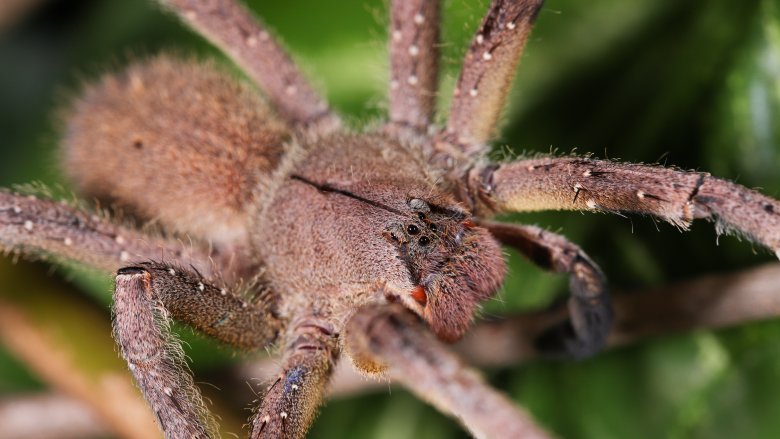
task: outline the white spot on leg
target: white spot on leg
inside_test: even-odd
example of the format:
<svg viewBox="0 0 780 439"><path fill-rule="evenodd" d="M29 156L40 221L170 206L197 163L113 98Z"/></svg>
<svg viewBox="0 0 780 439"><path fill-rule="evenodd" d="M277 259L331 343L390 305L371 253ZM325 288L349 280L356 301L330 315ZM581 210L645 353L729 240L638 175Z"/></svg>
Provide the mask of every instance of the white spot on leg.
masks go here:
<svg viewBox="0 0 780 439"><path fill-rule="evenodd" d="M172 397L173 393L173 390L169 387L165 387L164 386L163 391L167 396Z"/></svg>
<svg viewBox="0 0 780 439"><path fill-rule="evenodd" d="M778 248L775 252L775 254L779 260L780 258L780 248Z"/></svg>
<svg viewBox="0 0 780 439"><path fill-rule="evenodd" d="M265 424L269 423L270 419L270 418L267 414L266 416L262 418L262 422Z"/></svg>
<svg viewBox="0 0 780 439"><path fill-rule="evenodd" d="M414 24L420 25L424 23L425 19L425 18L422 14L418 13L413 17Z"/></svg>
<svg viewBox="0 0 780 439"><path fill-rule="evenodd" d="M187 11L186 11L184 15L187 20L192 21L196 20L197 18L197 14L195 11L189 10Z"/></svg>
<svg viewBox="0 0 780 439"><path fill-rule="evenodd" d="M223 296L227 295L227 293L226 288L225 290L224 288L220 290L220 294Z"/></svg>
<svg viewBox="0 0 780 439"><path fill-rule="evenodd" d="M486 51L487 52L484 52L482 56L483 60L488 61L492 59L492 55L491 53Z"/></svg>
<svg viewBox="0 0 780 439"><path fill-rule="evenodd" d="M573 190L576 194L577 193L581 190L582 190L582 185L578 183L573 186Z"/></svg>
<svg viewBox="0 0 780 439"><path fill-rule="evenodd" d="M34 226L32 221L28 220L26 221L25 221L23 226L25 230L32 231Z"/></svg>
<svg viewBox="0 0 780 439"><path fill-rule="evenodd" d="M399 42L402 38L402 34L400 30L394 30L392 34L392 38L394 42Z"/></svg>
<svg viewBox="0 0 780 439"><path fill-rule="evenodd" d="M122 251L119 257L121 259L119 260L124 262L129 260L130 258L129 253L125 251Z"/></svg>
<svg viewBox="0 0 780 439"><path fill-rule="evenodd" d="M256 37L252 36L251 36L246 39L246 44L250 47L254 47L256 46L258 41Z"/></svg>
<svg viewBox="0 0 780 439"><path fill-rule="evenodd" d="M420 51L418 46L414 45L410 45L408 49L408 52L410 56L414 57L418 56Z"/></svg>
<svg viewBox="0 0 780 439"><path fill-rule="evenodd" d="M64 240L64 245L69 246L71 246L73 243L72 239L68 237L67 236Z"/></svg>
<svg viewBox="0 0 780 439"><path fill-rule="evenodd" d="M201 282L199 282L198 284L198 288L202 293L205 289L205 287L203 283Z"/></svg>
<svg viewBox="0 0 780 439"><path fill-rule="evenodd" d="M288 415L286 412L281 412L280 414L280 418L285 419L289 416Z"/></svg>
<svg viewBox="0 0 780 439"><path fill-rule="evenodd" d="M293 85L289 85L285 88L285 92L286 94L291 96L296 94L297 92L297 87L296 87Z"/></svg>
<svg viewBox="0 0 780 439"><path fill-rule="evenodd" d="M590 170L585 170L587 171L584 171L582 175L585 177L590 177L592 174Z"/></svg>
<svg viewBox="0 0 780 439"><path fill-rule="evenodd" d="M22 210L20 207L16 206L13 207L13 211L15 214L19 214L23 211Z"/></svg>
<svg viewBox="0 0 780 439"><path fill-rule="evenodd" d="M168 271L170 275L175 275L176 273L176 271L172 268L171 267Z"/></svg>
<svg viewBox="0 0 780 439"><path fill-rule="evenodd" d="M469 90L469 95L472 97L476 97L478 94L478 90L475 88L473 88Z"/></svg>
<svg viewBox="0 0 780 439"><path fill-rule="evenodd" d="M510 30L514 30L516 27L516 23L514 22L509 22L508 24L507 22L506 28Z"/></svg>
<svg viewBox="0 0 780 439"><path fill-rule="evenodd" d="M293 391L294 390L297 390L299 388L298 385L294 384L293 383L291 387Z"/></svg>
<svg viewBox="0 0 780 439"><path fill-rule="evenodd" d="M125 244L126 241L125 240L121 235L117 235L115 238L115 242L118 244L122 245Z"/></svg>
<svg viewBox="0 0 780 439"><path fill-rule="evenodd" d="M407 79L408 84L412 85L416 85L418 82L418 77L414 75L410 75Z"/></svg>
<svg viewBox="0 0 780 439"><path fill-rule="evenodd" d="M586 205L589 209L595 210L597 206L595 201L591 199L589 200L587 200Z"/></svg>
<svg viewBox="0 0 780 439"><path fill-rule="evenodd" d="M640 200L645 198L645 193L643 191L639 190L636 194L637 196Z"/></svg>
<svg viewBox="0 0 780 439"><path fill-rule="evenodd" d="M478 44L482 44L484 41L484 36L482 34L478 34L476 37L476 43Z"/></svg>

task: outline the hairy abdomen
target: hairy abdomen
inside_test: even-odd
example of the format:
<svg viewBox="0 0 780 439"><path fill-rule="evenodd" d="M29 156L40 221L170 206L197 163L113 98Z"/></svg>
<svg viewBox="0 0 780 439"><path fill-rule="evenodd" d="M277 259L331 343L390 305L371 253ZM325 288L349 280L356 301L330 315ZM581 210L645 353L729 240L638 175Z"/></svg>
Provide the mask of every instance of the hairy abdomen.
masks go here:
<svg viewBox="0 0 780 439"><path fill-rule="evenodd" d="M168 228L214 241L218 244L229 244L246 238L248 204L253 202L253 188L277 166L282 154L283 143L289 136L285 125L275 120L255 90L216 68L213 64L178 60L162 56L131 66L121 73L108 76L88 88L74 106L68 118L64 152L66 171L85 194L111 203L144 219L155 219Z"/></svg>

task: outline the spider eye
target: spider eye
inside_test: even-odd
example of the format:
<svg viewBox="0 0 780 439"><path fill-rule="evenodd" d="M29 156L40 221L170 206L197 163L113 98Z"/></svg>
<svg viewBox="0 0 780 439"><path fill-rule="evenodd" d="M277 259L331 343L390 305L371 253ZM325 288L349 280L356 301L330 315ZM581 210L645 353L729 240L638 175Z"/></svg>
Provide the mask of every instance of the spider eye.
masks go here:
<svg viewBox="0 0 780 439"><path fill-rule="evenodd" d="M436 232L438 230L438 226L437 228L436 224L431 223L429 226L429 229L434 232Z"/></svg>
<svg viewBox="0 0 780 439"><path fill-rule="evenodd" d="M429 244L430 243L430 239L428 237L424 236L422 236L419 240L418 242L420 246L425 246Z"/></svg>
<svg viewBox="0 0 780 439"><path fill-rule="evenodd" d="M423 221L424 221L426 217L425 218L425 214L420 212L419 214L418 212L418 218Z"/></svg>
<svg viewBox="0 0 780 439"><path fill-rule="evenodd" d="M420 230L416 225L412 224L410 224L407 228L407 232L412 235L415 235L419 233L420 231Z"/></svg>

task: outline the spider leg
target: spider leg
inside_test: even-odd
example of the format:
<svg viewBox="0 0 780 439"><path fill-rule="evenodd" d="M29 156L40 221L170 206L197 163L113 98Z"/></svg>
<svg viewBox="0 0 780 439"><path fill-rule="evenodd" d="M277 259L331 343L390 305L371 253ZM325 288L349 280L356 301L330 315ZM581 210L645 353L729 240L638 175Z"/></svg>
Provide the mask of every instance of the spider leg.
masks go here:
<svg viewBox="0 0 780 439"><path fill-rule="evenodd" d="M282 370L275 381L270 384L252 421L251 439L268 438L291 439L304 437L311 424L324 396L326 387L335 365L335 361L339 354L336 336L324 325L318 325L310 322L298 325L289 338L290 342L286 345Z"/></svg>
<svg viewBox="0 0 780 439"><path fill-rule="evenodd" d="M92 267L112 272L132 260L163 259L172 264L195 267L198 271L208 277L215 277L222 274L208 252L173 240L151 237L130 228L119 226L95 215L91 215L59 202L0 191L0 250L8 252L20 252L26 256L47 255L76 261Z"/></svg>
<svg viewBox="0 0 780 439"><path fill-rule="evenodd" d="M313 128L322 132L332 131L340 126L339 118L329 110L327 103L314 90L282 47L272 38L270 34L246 8L233 0L157 0L162 4L176 14L186 23L231 57L264 91L277 110L292 124Z"/></svg>
<svg viewBox="0 0 780 439"><path fill-rule="evenodd" d="M601 350L607 340L613 317L604 275L596 264L577 246L562 236L535 226L510 224L487 221L481 221L480 225L487 228L497 240L516 249L537 265L553 272L569 274L571 297L568 305L571 319L555 326L541 335L537 340L537 348L544 354L565 355L577 358L587 357Z"/></svg>
<svg viewBox="0 0 780 439"><path fill-rule="evenodd" d="M477 156L486 152L488 148L487 141L494 137L500 114L505 102L514 73L532 26L543 4L543 0L494 0L467 52L453 96L445 136L446 140L468 156Z"/></svg>
<svg viewBox="0 0 780 439"><path fill-rule="evenodd" d="M374 372L384 369L391 378L397 380L419 397L429 402L443 412L458 418L476 438L510 437L515 438L544 438L549 437L530 417L503 395L487 385L475 371L467 367L426 329L418 319L399 304L390 304L365 307L357 311L347 324L345 345L357 366L361 369Z"/></svg>
<svg viewBox="0 0 780 439"><path fill-rule="evenodd" d="M682 229L687 229L694 218L705 218L715 221L719 232L729 231L738 233L773 250L780 259L780 202L755 191L725 180L712 177L707 173L683 171L656 166L620 163L582 158L563 158L525 160L473 168L469 174L469 195L477 210L484 211L479 215L489 215L496 212L551 210L579 210L638 213L659 217Z"/></svg>
<svg viewBox="0 0 780 439"><path fill-rule="evenodd" d="M390 77L389 104L390 120L393 125L400 127L408 127L424 132L431 123L435 109L438 67L439 22L440 18L439 0L393 0L391 4L390 45Z"/></svg>
<svg viewBox="0 0 780 439"><path fill-rule="evenodd" d="M165 264L157 263L146 263L120 269L116 275L114 333L121 352L142 392L156 414L160 425L167 438L212 437L215 423L204 405L187 367L180 345L169 332L170 316L217 339L234 346L250 349L263 347L274 341L282 324L273 314L265 302L250 303L235 295L210 285L195 273Z"/></svg>

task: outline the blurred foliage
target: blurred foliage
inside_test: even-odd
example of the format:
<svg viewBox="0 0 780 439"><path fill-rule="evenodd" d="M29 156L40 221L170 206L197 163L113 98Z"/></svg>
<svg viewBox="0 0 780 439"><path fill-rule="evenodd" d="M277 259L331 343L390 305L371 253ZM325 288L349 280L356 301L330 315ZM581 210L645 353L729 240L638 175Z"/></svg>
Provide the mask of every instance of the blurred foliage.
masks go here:
<svg viewBox="0 0 780 439"><path fill-rule="evenodd" d="M711 171L776 196L780 193L780 0L593 0L549 0L541 13L519 71L496 156L501 157L554 150ZM539 363L489 373L492 382L529 408L540 421L561 436L574 438L739 437L778 437L780 419L774 415L780 404L780 351L780 322L768 322L717 333L701 332L656 340L577 363ZM51 0L0 36L0 186L36 181L64 185L57 167L58 109L65 105L83 81L162 49L220 57L216 51L147 2L114 0ZM385 39L386 3L363 0L249 2L280 35L297 59L335 105L356 127L382 116L386 80ZM570 213L511 215L510 220L540 224L565 234L587 250L621 289L661 284L703 273L736 269L772 259L767 254L731 237L716 238L711 225L699 222L686 235L649 219ZM466 436L457 425L401 390L392 393L328 402L311 433L314 438L433 438ZM548 305L565 292L567 280L542 273L510 251L511 273L498 299L486 305L483 315L494 316ZM465 46L485 9L487 1L447 0L445 6L441 108L445 109ZM189 336L195 372L206 375L234 357L209 342ZM0 392L17 392L41 386L0 348ZM89 279L60 271L56 275L85 286L88 300L109 304L110 278ZM0 290L6 291L11 278L0 278Z"/></svg>

